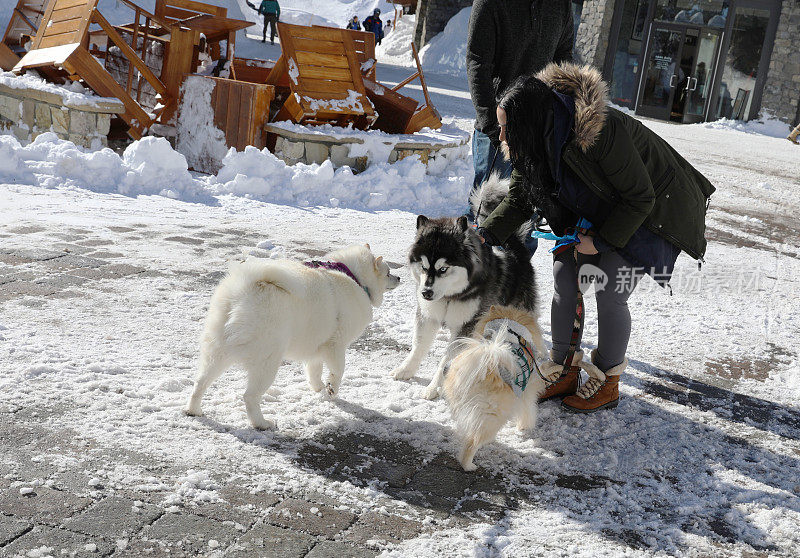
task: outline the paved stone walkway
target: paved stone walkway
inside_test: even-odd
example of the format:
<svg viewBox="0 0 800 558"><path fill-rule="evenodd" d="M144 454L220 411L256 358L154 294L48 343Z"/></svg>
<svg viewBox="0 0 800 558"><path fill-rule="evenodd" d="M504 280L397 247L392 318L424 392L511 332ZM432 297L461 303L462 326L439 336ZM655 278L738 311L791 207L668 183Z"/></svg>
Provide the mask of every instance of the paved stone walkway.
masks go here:
<svg viewBox="0 0 800 558"><path fill-rule="evenodd" d="M98 447L65 426L57 430L40 425L45 415L51 421L68 410L68 404L54 408L18 408L0 401L0 556L256 556L330 558L375 556L387 546L432 530L501 519L510 510L536 502L536 487L546 484L562 487L561 496L567 500L583 491L622 483L604 476L542 475L532 471L517 471L522 477L511 490L504 480L483 470L465 474L450 455L425 456L408 444L371 435L331 430L313 439L300 441L298 450L290 456L298 466L334 481L345 481L362 486L380 483L382 493L402 506L343 503L327 495L284 489L280 491L238 489L223 470L216 471L223 501L201 505L168 506L162 489L89 478L86 471L101 471L112 463L126 462L147 469L155 477L180 474L172 463L139 453ZM46 230L34 224L0 230L0 302L14 300L35 308L51 298L98 296L116 280L156 275L161 272L125 263L121 247L76 227L53 234L53 242L38 248L14 248L14 238ZM661 370L660 379L647 386L647 392L715 413L724 402L734 420L760 425L796 441L800 428L800 418L767 401L738 395L719 386L707 385ZM248 233L240 230L196 231L182 230L164 240L190 247L206 242L218 249L234 253ZM624 530L603 533L609 540L634 549L648 547L639 534ZM752 363L719 363L719 377L747 378ZM391 347L393 342L372 327L353 347L367 350L372 342ZM191 277L198 288L209 290L223 275L217 271ZM298 441L276 435L274 451L298 448ZM144 238L147 231L129 227L110 227L134 240ZM56 463L41 459L43 452L56 447L64 457ZM18 481L32 478L46 480L33 488L18 488ZM298 244L297 253L313 258L323 252ZM737 539L720 520L718 533L721 539ZM209 428L224 428L210 419L201 418ZM230 433L245 441L246 430ZM370 422L369 411L362 410L362 420ZM776 362L787 356L776 350ZM669 477L657 481L675 483Z"/></svg>

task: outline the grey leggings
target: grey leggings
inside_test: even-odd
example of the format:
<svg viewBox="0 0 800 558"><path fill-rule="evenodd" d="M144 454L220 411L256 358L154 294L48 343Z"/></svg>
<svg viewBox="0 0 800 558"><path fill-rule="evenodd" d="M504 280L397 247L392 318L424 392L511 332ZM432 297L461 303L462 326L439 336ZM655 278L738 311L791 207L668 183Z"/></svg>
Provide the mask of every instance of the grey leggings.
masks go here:
<svg viewBox="0 0 800 558"><path fill-rule="evenodd" d="M591 264L601 269L606 277L606 287L596 292L598 319L598 338L596 359L595 363L601 370L605 371L623 362L631 332L631 320L627 301L642 275L633 273L633 267L620 255L614 250L590 256L578 254L578 265ZM574 323L577 295L575 261L572 250L568 250L556 256L553 267L554 281L554 293L551 309L552 346L555 362L563 363L568 351Z"/></svg>

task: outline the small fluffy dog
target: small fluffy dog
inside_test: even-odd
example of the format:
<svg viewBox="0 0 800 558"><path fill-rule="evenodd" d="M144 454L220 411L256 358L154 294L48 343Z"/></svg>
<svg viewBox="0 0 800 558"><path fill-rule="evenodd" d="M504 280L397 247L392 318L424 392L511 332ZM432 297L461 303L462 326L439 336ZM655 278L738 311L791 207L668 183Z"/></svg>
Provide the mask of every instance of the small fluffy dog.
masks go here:
<svg viewBox="0 0 800 558"><path fill-rule="evenodd" d="M444 392L459 434L465 441L459 460L465 471L477 469L472 459L480 447L494 440L499 431L511 418L516 417L518 430L522 431L532 428L536 421L538 395L546 389L546 383L539 374L535 360L534 350L542 354L546 352L540 329L533 314L513 307L492 306L476 325L473 337L460 339L455 342L455 348L458 352L451 362L444 383Z"/></svg>
<svg viewBox="0 0 800 558"><path fill-rule="evenodd" d="M233 364L243 365L247 373L247 386L244 397L247 414L254 429L274 428L274 422L264 419L260 405L263 395L270 387L283 360L288 359L304 362L309 385L316 393L326 387L331 398L337 394L344 371L346 348L361 334L372 319L372 308L381 305L384 293L399 285L399 277L392 275L382 257L375 258L368 245L346 247L326 255L324 261L304 263L288 260L251 259L233 267L213 294L201 341L200 373L186 409L187 415L202 415L201 400L208 386ZM327 384L322 381L323 362L330 372Z"/></svg>

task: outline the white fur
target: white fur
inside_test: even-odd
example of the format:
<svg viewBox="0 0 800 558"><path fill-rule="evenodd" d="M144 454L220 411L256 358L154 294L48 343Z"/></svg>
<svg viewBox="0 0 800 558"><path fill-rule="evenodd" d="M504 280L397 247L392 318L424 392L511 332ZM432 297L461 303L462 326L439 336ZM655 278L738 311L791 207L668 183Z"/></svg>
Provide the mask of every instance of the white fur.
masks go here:
<svg viewBox="0 0 800 558"><path fill-rule="evenodd" d="M511 350L512 336L504 326L492 339L458 339L453 345L458 354L451 361L445 383L445 393L458 434L465 441L459 459L464 470L470 471L476 469L473 459L476 452L484 445L493 441L501 428L512 418L516 417L518 430L523 431L535 427L538 395L547 388L544 382L536 373L532 374L521 397L517 397L511 388L500 377L498 369L502 367L516 371L517 361ZM532 331L537 347L542 345L541 334Z"/></svg>
<svg viewBox="0 0 800 558"><path fill-rule="evenodd" d="M418 371L422 361L430 350L437 333L442 326L446 326L451 332L451 342L455 340L462 325L470 319L477 313L481 302L478 298L464 302L454 301L449 303L441 298L426 301L419 293L417 299L420 319L416 323L411 353L404 359L403 363L392 372L395 379L408 379L414 376ZM423 397L430 400L437 398L447 365L451 357L451 352L449 348L440 361L436 371L428 386L423 393Z"/></svg>
<svg viewBox="0 0 800 558"><path fill-rule="evenodd" d="M436 262L435 266L437 270L443 267L448 267L444 274L437 276L430 288L433 290L433 297L429 300L423 298L422 291L428 288L425 284L421 277L428 268L427 256L420 257L422 261L411 264L412 273L417 283L417 296L418 300L428 302L434 302L446 296L451 296L463 292L469 285L469 278L467 269L459 266L445 266L445 259L440 259Z"/></svg>
<svg viewBox="0 0 800 558"><path fill-rule="evenodd" d="M372 319L372 307L381 305L384 292L397 286L399 278L389 274L389 267L381 258L375 259L368 246L351 246L327 255L324 260L344 263L368 290L370 296L351 278L338 271L310 268L297 261L252 259L234 266L213 294L201 340L200 373L186 409L187 415L202 415L201 400L206 390L230 365L239 364L245 368L248 378L244 399L248 417L253 427L260 429L272 428L274 423L263 418L260 406L263 395L272 384L281 362L286 359L304 362L308 381L312 389L317 392L326 387L329 396L336 397L344 370L346 349L363 331ZM330 374L326 386L322 380L322 363L327 365Z"/></svg>

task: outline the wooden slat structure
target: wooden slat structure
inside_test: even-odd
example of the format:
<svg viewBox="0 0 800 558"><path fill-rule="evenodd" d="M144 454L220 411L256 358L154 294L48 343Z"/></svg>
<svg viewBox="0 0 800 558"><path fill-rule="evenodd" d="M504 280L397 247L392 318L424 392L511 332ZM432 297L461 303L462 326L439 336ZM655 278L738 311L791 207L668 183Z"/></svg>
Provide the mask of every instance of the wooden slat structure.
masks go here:
<svg viewBox="0 0 800 558"><path fill-rule="evenodd" d="M169 123L177 108L180 87L185 77L197 68L199 35L206 32L209 42L226 40L228 44L228 59L232 58L236 30L253 24L247 21L228 19L224 8L190 0L156 0L156 14L151 14L129 0L117 0L134 11L133 24L112 26L97 9L98 0L48 0L30 50L14 65L13 70L18 73L34 67L56 83L68 79L82 81L100 95L118 97L127 110L119 115L130 127L128 134L137 140L155 121ZM157 44L159 48L155 54L151 47ZM105 59L105 68L98 60ZM144 96L153 101L146 104Z"/></svg>
<svg viewBox="0 0 800 558"><path fill-rule="evenodd" d="M241 58L235 57L233 60L234 75L237 80L260 84L265 84L268 76L274 65L274 62L262 60Z"/></svg>
<svg viewBox="0 0 800 558"><path fill-rule="evenodd" d="M210 15L224 18L227 17L227 9L223 7L203 3L192 0L156 0L156 4L154 10L155 15L161 18L170 24L179 24L191 18L195 18L199 15Z"/></svg>
<svg viewBox="0 0 800 558"><path fill-rule="evenodd" d="M12 11L11 16L0 45L0 68L9 72L16 64L25 52L24 44L37 35L39 25L44 14L48 0L18 0Z"/></svg>
<svg viewBox="0 0 800 558"><path fill-rule="evenodd" d="M426 127L434 129L440 128L442 124L440 115L433 105L430 99L416 48L411 42L412 53L417 67L416 72L393 87L388 88L371 79L365 77L363 81L369 98L376 108L379 115L373 127L389 133L414 133ZM418 78L422 88L425 104L420 107L416 100L398 93L399 89Z"/></svg>
<svg viewBox="0 0 800 558"><path fill-rule="evenodd" d="M191 96L190 91L199 86L205 92L207 83L212 83L211 104L214 126L224 133L226 146L242 151L249 145L262 150L266 145L265 125L268 121L270 104L274 96L274 86L252 83L208 76L191 75L186 78L186 87L182 89L182 93ZM179 125L177 146L185 146L193 153L190 162L192 169L203 172L217 172L221 163L218 153L200 138L195 137L191 132L185 134ZM182 99L180 110L192 110L194 106ZM183 119L183 115L179 113L178 120Z"/></svg>
<svg viewBox="0 0 800 558"><path fill-rule="evenodd" d="M89 51L89 25L98 24L110 42L121 49L143 77L166 99L168 95L165 86L142 61L131 48L97 10L97 0L50 0L47 6L36 36L28 53L23 56L13 69L17 73L34 68L41 70L50 78L57 80L65 78L82 81L101 96L115 97L124 103L126 112L118 115L130 125L129 134L137 140L154 120L130 95L130 84L125 88L115 80Z"/></svg>
<svg viewBox="0 0 800 558"><path fill-rule="evenodd" d="M211 103L214 114L214 120L215 126L224 132L228 147L234 147L240 151L249 146L254 146L260 149L264 148L266 144L266 136L264 132L264 125L269 121L269 107L274 95L274 87L264 84L257 84L207 76L202 76L203 79L209 79L215 81L215 86Z"/></svg>
<svg viewBox="0 0 800 558"><path fill-rule="evenodd" d="M267 83L279 87L288 87L291 93L286 98L274 120L291 120L298 123L311 123L334 122L340 125L351 123L358 127L368 128L377 117L371 103L367 98L361 74L354 38L347 30L328 27L310 27L278 23L278 31L283 54L267 76Z"/></svg>
<svg viewBox="0 0 800 558"><path fill-rule="evenodd" d="M374 81L376 73L375 36L373 32L369 32L354 30L346 30L352 37L354 42L357 58L359 62L361 72L363 76ZM324 49L329 49L330 45L323 44L318 47ZM322 26L313 26L317 28Z"/></svg>
<svg viewBox="0 0 800 558"><path fill-rule="evenodd" d="M52 0L47 7L37 34L32 43L31 50L35 50L78 43L88 49L88 30L92 13L96 8L97 0Z"/></svg>

